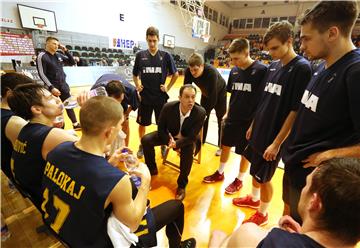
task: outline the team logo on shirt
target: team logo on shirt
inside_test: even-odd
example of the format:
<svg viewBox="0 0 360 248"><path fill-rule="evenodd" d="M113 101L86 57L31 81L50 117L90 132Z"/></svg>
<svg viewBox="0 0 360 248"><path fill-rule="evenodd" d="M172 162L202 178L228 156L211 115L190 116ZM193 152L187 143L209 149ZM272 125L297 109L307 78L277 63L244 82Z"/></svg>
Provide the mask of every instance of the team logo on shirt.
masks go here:
<svg viewBox="0 0 360 248"><path fill-rule="evenodd" d="M233 83L232 88L232 90L242 91L246 91L251 92L251 84L243 83Z"/></svg>
<svg viewBox="0 0 360 248"><path fill-rule="evenodd" d="M331 78L326 81L329 83L330 83L335 79L336 75L336 73L334 73L331 77Z"/></svg>
<svg viewBox="0 0 360 248"><path fill-rule="evenodd" d="M307 90L306 89L301 100L301 103L303 103L305 107L309 109L314 112L316 112L318 102L319 98L319 97L313 94Z"/></svg>
<svg viewBox="0 0 360 248"><path fill-rule="evenodd" d="M275 94L279 96L281 95L282 87L282 85L274 84L276 83L267 82L265 87L264 90L264 91L268 92L272 94Z"/></svg>
<svg viewBox="0 0 360 248"><path fill-rule="evenodd" d="M154 74L158 73L162 73L162 68L160 67L144 67L142 71L143 73Z"/></svg>
<svg viewBox="0 0 360 248"><path fill-rule="evenodd" d="M253 69L251 73L251 75L254 75L256 73L256 69Z"/></svg>
<svg viewBox="0 0 360 248"><path fill-rule="evenodd" d="M291 66L288 71L289 73L293 70L293 66Z"/></svg>

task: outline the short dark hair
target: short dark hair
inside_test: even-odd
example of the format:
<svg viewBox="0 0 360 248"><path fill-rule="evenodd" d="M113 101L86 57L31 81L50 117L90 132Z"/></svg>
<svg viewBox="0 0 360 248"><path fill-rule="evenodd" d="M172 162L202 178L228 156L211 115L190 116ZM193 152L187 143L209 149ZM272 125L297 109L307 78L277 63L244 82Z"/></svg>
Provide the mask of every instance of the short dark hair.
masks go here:
<svg viewBox="0 0 360 248"><path fill-rule="evenodd" d="M311 185L309 189L309 193L317 193L321 199L322 205L322 211L320 215L316 220L317 225L321 228L335 235L340 240L342 240L349 244L355 245L358 241L360 237L360 215L358 212L360 208L360 192L359 188L360 182L360 159L352 158L336 158L324 162L317 168L313 175Z"/></svg>
<svg viewBox="0 0 360 248"><path fill-rule="evenodd" d="M303 16L298 21L300 25L310 24L321 33L325 32L329 27L334 26L338 26L340 31L343 36L347 37L351 35L351 32L359 13L358 7L356 1L320 1L311 8L310 11L305 12Z"/></svg>
<svg viewBox="0 0 360 248"><path fill-rule="evenodd" d="M275 38L277 39L284 44L289 38L293 38L294 36L293 26L290 22L286 21L281 21L273 24L268 28L264 36L263 41L263 42L266 46L267 44L271 39Z"/></svg>
<svg viewBox="0 0 360 248"><path fill-rule="evenodd" d="M22 84L35 83L35 81L21 73L11 72L9 73L8 73L1 75L1 82L0 80L1 88L1 96L4 97L5 97L8 91L8 90L12 90L18 85Z"/></svg>
<svg viewBox="0 0 360 248"><path fill-rule="evenodd" d="M190 67L196 66L200 66L200 65L204 64L204 60L202 55L198 53L195 53L191 54L188 60L188 63Z"/></svg>
<svg viewBox="0 0 360 248"><path fill-rule="evenodd" d="M7 100L10 107L14 112L17 115L25 119L25 120L29 120L34 117L31 109L32 106L43 106L42 99L44 93L47 89L43 86L39 84L35 83L31 83L29 84L22 84L17 86L12 90L12 94L9 96Z"/></svg>
<svg viewBox="0 0 360 248"><path fill-rule="evenodd" d="M46 42L51 41L49 40L54 40L59 41L56 37L50 36L46 38Z"/></svg>
<svg viewBox="0 0 360 248"><path fill-rule="evenodd" d="M150 27L146 30L146 37L149 36L157 36L158 40L159 38L159 30L156 28L152 26Z"/></svg>
<svg viewBox="0 0 360 248"><path fill-rule="evenodd" d="M82 128L82 132L87 135L96 136L100 134L103 129L111 125L117 125L123 116L123 109L121 105L114 99L110 97L104 96L97 96L91 98L87 101L83 105L80 110L80 123Z"/></svg>
<svg viewBox="0 0 360 248"><path fill-rule="evenodd" d="M105 87L106 91L108 95L108 96L118 98L123 94L125 94L125 89L121 82L117 80L113 80L109 82L108 83Z"/></svg>
<svg viewBox="0 0 360 248"><path fill-rule="evenodd" d="M196 95L197 91L197 90L195 86L191 84L185 84L182 86L181 87L179 91L179 96L182 96L183 92L186 88L190 88L194 90Z"/></svg>
<svg viewBox="0 0 360 248"><path fill-rule="evenodd" d="M242 52L246 50L249 50L250 46L249 41L247 39L243 38L239 38L232 41L229 47L228 52L232 54L233 53Z"/></svg>

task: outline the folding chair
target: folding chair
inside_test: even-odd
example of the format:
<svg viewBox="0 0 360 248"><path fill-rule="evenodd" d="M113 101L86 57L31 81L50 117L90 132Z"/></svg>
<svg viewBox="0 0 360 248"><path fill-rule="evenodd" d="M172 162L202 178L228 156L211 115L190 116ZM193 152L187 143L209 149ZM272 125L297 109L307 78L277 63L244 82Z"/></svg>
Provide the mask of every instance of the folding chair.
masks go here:
<svg viewBox="0 0 360 248"><path fill-rule="evenodd" d="M200 143L199 146L199 151L196 153L198 154L194 156L194 161L195 161L199 164L201 164L201 160L202 144L203 132L203 128L201 128L198 137L196 141L194 153L196 151L196 147L198 142ZM168 159L169 151L170 153L171 148L167 147L166 150L165 157L164 155L162 164L164 165L168 165L172 168L177 169L175 170L180 170L180 165L173 162Z"/></svg>

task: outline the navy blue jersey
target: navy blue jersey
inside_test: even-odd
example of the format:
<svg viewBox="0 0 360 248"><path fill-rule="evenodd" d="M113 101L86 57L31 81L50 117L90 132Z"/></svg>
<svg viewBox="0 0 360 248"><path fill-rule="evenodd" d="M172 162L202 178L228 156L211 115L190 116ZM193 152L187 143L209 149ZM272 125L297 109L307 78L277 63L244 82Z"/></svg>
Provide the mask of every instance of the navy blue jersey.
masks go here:
<svg viewBox="0 0 360 248"><path fill-rule="evenodd" d="M273 62L269 67L264 80L265 85L263 94L255 115L253 125L251 138L249 143L256 152L260 154L263 154L266 148L274 141L290 111L297 111L300 104L301 97L311 77L311 68L309 62L300 56L297 56L284 66L278 61Z"/></svg>
<svg viewBox="0 0 360 248"><path fill-rule="evenodd" d="M324 64L320 65L318 70L314 74L302 97L301 104L291 132L286 142L286 148L283 152L283 159L286 164L292 164L299 163L313 153L324 151L330 149L348 146L360 143L360 50L356 49L346 54L335 63L328 68L324 68Z"/></svg>
<svg viewBox="0 0 360 248"><path fill-rule="evenodd" d="M9 179L13 180L13 177L11 171L10 165L10 161L13 149L11 141L6 137L5 133L5 129L7 124L9 120L14 114L12 110L6 109L1 108L1 159L1 168L4 173Z"/></svg>
<svg viewBox="0 0 360 248"><path fill-rule="evenodd" d="M147 50L144 50L137 53L133 70L133 76L140 76L141 82L144 88L140 93L141 97L141 101L145 104L150 105L157 105L166 102L169 97L166 92L160 91L160 85L165 83L167 75L171 75L177 72L176 66L174 61L172 57L168 52L159 50L157 52L154 56Z"/></svg>
<svg viewBox="0 0 360 248"><path fill-rule="evenodd" d="M49 132L51 131L52 127L37 123L27 123L21 130L15 142L12 157L14 165L14 176L16 180L25 191L30 194L33 199L34 204L39 207L42 200L41 189L41 181L46 162L42 156L42 149L43 143Z"/></svg>
<svg viewBox="0 0 360 248"><path fill-rule="evenodd" d="M108 82L113 80L117 80L121 82L125 89L125 93L124 98L121 104L125 112L127 110L128 106L131 106L132 110L136 110L137 109L139 105L139 101L138 94L134 85L130 84L126 79L126 78L121 75L117 74L104 74L99 78L91 88L91 90L101 86L105 87L108 83Z"/></svg>
<svg viewBox="0 0 360 248"><path fill-rule="evenodd" d="M210 65L205 64L203 73L199 78L194 78L191 73L189 68L185 69L184 84L190 84L194 83L196 85L200 88L202 94L201 99L202 97L202 106L208 111L214 108L218 101L218 97L223 96L222 92L226 93L226 82L216 68Z"/></svg>
<svg viewBox="0 0 360 248"><path fill-rule="evenodd" d="M43 201L42 206L44 221L48 225L65 241L72 247L111 247L112 245L107 233L107 220L112 209L111 205L104 209L105 202L111 192L116 185L123 177L125 173L109 164L105 158L97 155L91 154L76 148L73 142L64 142L51 151L47 157L47 161L43 176Z"/></svg>
<svg viewBox="0 0 360 248"><path fill-rule="evenodd" d="M290 233L281 229L277 228L273 228L265 238L258 244L257 248L281 248L285 247L300 248L323 248L323 246L308 236L303 234L295 233Z"/></svg>
<svg viewBox="0 0 360 248"><path fill-rule="evenodd" d="M255 111L263 90L263 86L262 82L267 69L265 65L258 61L254 61L249 67L243 70L238 67L234 67L231 71L229 77L227 87L227 91L231 94L227 118L227 121L231 122L242 121L246 120L247 121L252 120Z"/></svg>
<svg viewBox="0 0 360 248"><path fill-rule="evenodd" d="M43 51L38 54L37 60L37 64L36 64L39 75L41 79L50 90L53 87L57 88L61 88L61 85L66 83L66 75L63 69L64 63L66 62L70 65L74 65L76 64L71 54L67 50L64 55L58 52L53 55L46 51Z"/></svg>

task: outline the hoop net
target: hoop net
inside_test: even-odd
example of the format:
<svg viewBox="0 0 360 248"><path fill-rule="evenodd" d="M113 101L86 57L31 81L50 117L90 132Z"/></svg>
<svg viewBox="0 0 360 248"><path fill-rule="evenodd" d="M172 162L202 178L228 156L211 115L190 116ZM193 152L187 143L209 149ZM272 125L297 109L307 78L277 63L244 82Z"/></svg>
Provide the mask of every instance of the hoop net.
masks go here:
<svg viewBox="0 0 360 248"><path fill-rule="evenodd" d="M44 25L42 24L35 24L39 29L43 29L44 27Z"/></svg>

